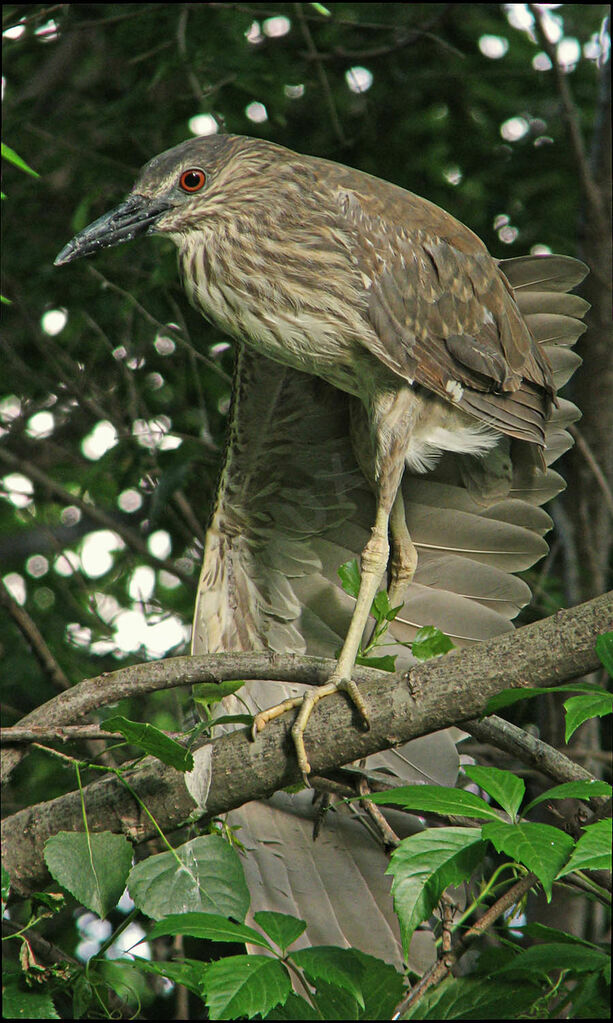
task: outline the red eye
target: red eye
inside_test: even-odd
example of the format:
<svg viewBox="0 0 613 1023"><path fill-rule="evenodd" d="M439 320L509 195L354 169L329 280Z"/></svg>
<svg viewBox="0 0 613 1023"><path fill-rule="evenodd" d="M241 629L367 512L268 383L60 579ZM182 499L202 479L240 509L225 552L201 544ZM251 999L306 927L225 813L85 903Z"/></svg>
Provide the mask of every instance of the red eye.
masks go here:
<svg viewBox="0 0 613 1023"><path fill-rule="evenodd" d="M179 180L179 184L182 190L188 193L194 193L200 191L204 186L206 182L206 174L200 168L190 168L182 173Z"/></svg>

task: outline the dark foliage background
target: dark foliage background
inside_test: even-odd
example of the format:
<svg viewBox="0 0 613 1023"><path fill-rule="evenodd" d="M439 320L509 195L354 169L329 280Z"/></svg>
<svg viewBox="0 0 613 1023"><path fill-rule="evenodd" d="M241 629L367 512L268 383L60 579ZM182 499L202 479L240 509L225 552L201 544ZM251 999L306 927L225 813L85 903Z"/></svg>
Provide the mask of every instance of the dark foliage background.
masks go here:
<svg viewBox="0 0 613 1023"><path fill-rule="evenodd" d="M54 269L53 257L74 233L121 200L143 162L190 136L190 119L209 114L223 131L262 136L297 150L348 163L429 197L469 225L499 258L523 254L538 246L582 257L593 271L585 292L594 307L573 394L583 409L582 446L566 459L571 498L557 503L552 555L532 576L537 598L528 613L532 618L605 589L611 530L603 481L610 475L613 395L608 335L608 74L595 57L606 9L603 5L561 5L550 14L565 41L577 42L577 60L562 73L534 68L547 46L536 28L513 27L513 15L498 4L329 4L327 16L314 4L174 4L8 5L4 6L4 140L40 175L37 179L5 163L4 242L4 325L0 349L0 566L15 603L4 594L0 631L6 723L11 723L63 687L126 662L186 651L203 538L220 463L232 372L232 354L219 333L188 308L178 283L172 246L159 238L100 253L96 260ZM32 753L15 773L5 807L11 809L63 792L68 777L45 755ZM112 529L120 538L102 575L92 575L78 556L92 531ZM124 712L170 729L180 727L181 709L168 695ZM99 458L86 457L82 444L101 423L112 424L117 442ZM349 88L348 72L364 68L373 78L365 92ZM30 478L34 492L18 507L10 497L23 484L13 474ZM49 333L45 313L62 309L67 320L59 333ZM501 126L517 117L522 134L514 142L501 133ZM146 646L137 646L143 620L157 627ZM484 37L495 37L504 55L489 57ZM253 102L265 107L265 120L253 120ZM162 530L168 550L148 545ZM158 422L157 443L143 425ZM158 443L165 433L181 444ZM134 576L145 565L154 574Z"/></svg>

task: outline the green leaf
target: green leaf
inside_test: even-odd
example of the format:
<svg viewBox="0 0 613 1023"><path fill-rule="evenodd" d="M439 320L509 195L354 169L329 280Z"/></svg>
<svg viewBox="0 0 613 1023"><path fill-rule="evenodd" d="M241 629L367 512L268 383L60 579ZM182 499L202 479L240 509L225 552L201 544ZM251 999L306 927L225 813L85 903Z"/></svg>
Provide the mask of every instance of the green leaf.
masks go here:
<svg viewBox="0 0 613 1023"><path fill-rule="evenodd" d="M152 856L136 865L129 874L128 888L137 907L148 916L159 921L169 914L184 913L191 911L213 913L243 921L249 906L250 898L239 856L235 850L217 834L198 837L174 850Z"/></svg>
<svg viewBox="0 0 613 1023"><path fill-rule="evenodd" d="M82 1014L86 1018L95 1017L99 1006L99 993L94 989L99 988L101 982L113 991L123 1001L132 1005L141 1004L142 998L148 995L147 981L141 969L130 959L121 959L109 960L105 958L97 958L89 963L87 977L93 988L91 1002L87 1011Z"/></svg>
<svg viewBox="0 0 613 1023"><path fill-rule="evenodd" d="M93 983L90 981L88 976L81 974L74 982L71 990L73 1019L89 1018L92 1004L96 998L96 990Z"/></svg>
<svg viewBox="0 0 613 1023"><path fill-rule="evenodd" d="M604 952L594 946L590 947L577 941L573 944L566 942L536 944L518 953L511 963L497 971L496 979L507 974L515 974L519 972L530 974L538 973L546 975L559 970L565 970L573 974L587 972L602 972L608 968L611 958Z"/></svg>
<svg viewBox="0 0 613 1023"><path fill-rule="evenodd" d="M540 993L540 987L536 987L526 981L521 985L514 984L494 983L489 979L453 978L449 977L433 990L426 993L418 1002L403 1018L407 1019L456 1020L490 1020L517 1019L532 1009Z"/></svg>
<svg viewBox="0 0 613 1023"><path fill-rule="evenodd" d="M387 620L387 616L391 611L388 594L385 590L382 590L377 592L372 602L371 608L371 612L378 624Z"/></svg>
<svg viewBox="0 0 613 1023"><path fill-rule="evenodd" d="M303 1000L291 995L283 1007L273 1010L267 1018L276 1020L307 1019L349 1020L353 1019L376 1020L388 1020L392 1018L395 1008L402 998L405 984L403 976L391 965L355 949L344 949L342 954L346 965L353 960L355 971L354 981L359 984L363 1005L344 988L318 977L316 984L316 993L310 995L317 1007L317 1013Z"/></svg>
<svg viewBox="0 0 613 1023"><path fill-rule="evenodd" d="M551 899L552 884L558 873L571 854L574 844L573 839L562 831L549 825L529 822L509 824L500 821L496 823L486 823L482 830L483 838L491 841L498 852L503 852L525 866L538 877L546 893L547 901Z"/></svg>
<svg viewBox="0 0 613 1023"><path fill-rule="evenodd" d="M409 810L427 813L435 813L445 816L466 816L489 820L500 820L500 814L479 796L461 789L454 789L433 785L410 785L384 792L369 794L369 800L377 804L392 805L400 805Z"/></svg>
<svg viewBox="0 0 613 1023"><path fill-rule="evenodd" d="M44 858L51 875L83 905L104 919L117 904L125 888L132 861L132 846L125 837L107 832L98 833L58 832L45 843Z"/></svg>
<svg viewBox="0 0 613 1023"><path fill-rule="evenodd" d="M149 935L152 939L164 935L172 935L181 934L217 942L246 943L253 944L272 951L271 945L259 932L245 924L237 923L218 914L202 912L187 912L168 915L162 919L151 928Z"/></svg>
<svg viewBox="0 0 613 1023"><path fill-rule="evenodd" d="M240 724L250 726L253 724L253 714L237 714L235 715L221 715L211 720L210 725L211 728L227 724Z"/></svg>
<svg viewBox="0 0 613 1023"><path fill-rule="evenodd" d="M146 753L152 755L167 765L183 772L191 771L194 765L192 754L179 743L151 724L132 721L120 715L115 715L103 721L102 726L105 730L122 734L127 741L141 749Z"/></svg>
<svg viewBox="0 0 613 1023"><path fill-rule="evenodd" d="M3 142L1 144L1 156L23 171L37 178L41 176L35 171L11 148Z"/></svg>
<svg viewBox="0 0 613 1023"><path fill-rule="evenodd" d="M405 985L405 978L393 966L363 952L353 949L352 953L359 961L362 967L361 982L361 988L364 999L364 1010L358 1016L366 1020L390 1020L393 1016L394 1010L403 996Z"/></svg>
<svg viewBox="0 0 613 1023"><path fill-rule="evenodd" d="M341 581L341 586L345 592L355 599L357 599L359 592L361 576L358 561L354 559L341 565L338 569L338 574Z"/></svg>
<svg viewBox="0 0 613 1023"><path fill-rule="evenodd" d="M355 1020L363 1018L364 1011L357 1001L347 990L323 980L318 980L315 993L311 993L312 1000L317 1009L319 1019L330 1020Z"/></svg>
<svg viewBox="0 0 613 1023"><path fill-rule="evenodd" d="M493 767L483 767L472 765L464 768L464 773L474 782L491 796L508 814L511 818L515 819L525 793L525 786L524 781L511 772Z"/></svg>
<svg viewBox="0 0 613 1023"><path fill-rule="evenodd" d="M254 920L268 936L284 953L287 948L296 941L305 930L307 925L304 921L292 916L280 913L267 911L259 911L254 914Z"/></svg>
<svg viewBox="0 0 613 1023"><path fill-rule="evenodd" d="M598 656L611 678L613 678L613 631L609 631L597 637L595 647Z"/></svg>
<svg viewBox="0 0 613 1023"><path fill-rule="evenodd" d="M572 996L572 1011L568 1014L568 1018L581 1019L598 1019L611 1020L611 1010L610 1006L611 998L610 985L601 974L588 973L581 976L574 982Z"/></svg>
<svg viewBox="0 0 613 1023"><path fill-rule="evenodd" d="M378 623L393 621L395 619L402 608L402 604L392 608L389 601L388 593L384 590L380 590L376 594L371 607L371 612L376 619Z"/></svg>
<svg viewBox="0 0 613 1023"><path fill-rule="evenodd" d="M484 712L484 716L497 713L501 710L518 702L541 695L551 691L544 687L522 687L520 688L512 688L506 689L490 698L487 703Z"/></svg>
<svg viewBox="0 0 613 1023"><path fill-rule="evenodd" d="M66 902L65 894L62 892L34 892L29 896L33 902L41 904L54 913L59 912L65 908Z"/></svg>
<svg viewBox="0 0 613 1023"><path fill-rule="evenodd" d="M244 684L244 680L229 680L216 683L207 682L197 683L194 687L194 698L196 703L203 703L209 705L219 702L229 695L231 695L240 689Z"/></svg>
<svg viewBox="0 0 613 1023"><path fill-rule="evenodd" d="M133 965L144 973L152 974L159 976L166 977L174 983L181 984L198 996L203 998L203 963L199 960L186 959L178 961L151 961L134 956Z"/></svg>
<svg viewBox="0 0 613 1023"><path fill-rule="evenodd" d="M0 868L1 872L1 892L2 902L5 903L9 896L11 888L10 876L3 863Z"/></svg>
<svg viewBox="0 0 613 1023"><path fill-rule="evenodd" d="M484 855L486 843L482 841L481 830L477 828L446 827L433 829L410 836L402 841L399 847L393 852L387 872L393 875L392 893L396 912L399 918L404 949L407 956L412 936L416 928L431 915L437 905L444 890L450 885L456 885L468 880Z"/></svg>
<svg viewBox="0 0 613 1023"><path fill-rule="evenodd" d="M317 1020L321 1020L321 1015L304 999L291 992L285 1003L278 1006L269 1013L263 1018L267 1020L294 1020L298 1021Z"/></svg>
<svg viewBox="0 0 613 1023"><path fill-rule="evenodd" d="M574 870L599 869L611 871L612 861L612 824L611 817L594 822L582 829L584 833L579 839L569 860L559 872L558 877L564 876Z"/></svg>
<svg viewBox="0 0 613 1023"><path fill-rule="evenodd" d="M360 1007L364 1009L364 999L361 987L361 979L362 969L350 949L344 949L331 946L317 946L296 951L291 954L291 958L295 965L302 969L308 980L317 986L318 981L322 981L339 986L348 992L358 1003Z"/></svg>
<svg viewBox="0 0 613 1023"><path fill-rule="evenodd" d="M278 960L263 956L240 955L214 962L207 966L203 980L210 1020L220 1019L251 1018L259 1013L264 1015L276 1006L285 1002L291 991L291 983L286 969Z"/></svg>
<svg viewBox="0 0 613 1023"><path fill-rule="evenodd" d="M608 783L594 779L590 780L567 782L549 789L533 800L524 808L524 816L538 804L553 799L559 799L574 798L587 800L596 796L611 796L612 788Z"/></svg>
<svg viewBox="0 0 613 1023"><path fill-rule="evenodd" d="M541 695L563 692L588 693L599 695L603 693L602 687L592 683L566 683L553 687L525 687L505 689L491 698L486 705L484 716L495 713L518 702Z"/></svg>
<svg viewBox="0 0 613 1023"><path fill-rule="evenodd" d="M579 942L591 948L597 947L592 943L569 933L560 930L537 922L527 924L521 928L522 936L532 938L541 943L550 942L567 942L571 944L575 944Z"/></svg>
<svg viewBox="0 0 613 1023"><path fill-rule="evenodd" d="M613 695L601 689L598 693L583 694L568 698L564 703L566 713L565 738L567 743L578 727L586 721L594 717L603 717L611 713L613 706Z"/></svg>
<svg viewBox="0 0 613 1023"><path fill-rule="evenodd" d="M46 1019L57 1019L61 1018L55 1007L51 996L45 991L32 991L24 990L20 977L16 976L3 979L2 1002L2 1015L4 1019L21 1019L25 1020Z"/></svg>
<svg viewBox="0 0 613 1023"><path fill-rule="evenodd" d="M356 664L374 668L380 670L394 673L396 669L396 661L397 655L367 656L358 655L356 658Z"/></svg>
<svg viewBox="0 0 613 1023"><path fill-rule="evenodd" d="M424 626L417 631L415 638L411 644L411 651L414 657L421 661L445 654L454 648L454 644L449 637L437 628L433 626Z"/></svg>

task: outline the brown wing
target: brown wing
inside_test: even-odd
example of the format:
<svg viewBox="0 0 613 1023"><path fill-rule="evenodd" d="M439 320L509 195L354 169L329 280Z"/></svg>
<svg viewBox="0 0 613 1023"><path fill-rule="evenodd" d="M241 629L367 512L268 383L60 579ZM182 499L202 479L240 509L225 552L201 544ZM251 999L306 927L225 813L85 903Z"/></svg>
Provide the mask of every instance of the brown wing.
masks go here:
<svg viewBox="0 0 613 1023"><path fill-rule="evenodd" d="M353 236L358 250L358 267L369 287L368 313L376 335L364 336L363 343L392 371L424 386L507 435L544 445L544 427L554 392L551 370L546 357L533 339L504 274L475 235L449 215L416 196L397 190L380 190L374 199L369 192L343 191L338 198L347 223L359 228Z"/></svg>

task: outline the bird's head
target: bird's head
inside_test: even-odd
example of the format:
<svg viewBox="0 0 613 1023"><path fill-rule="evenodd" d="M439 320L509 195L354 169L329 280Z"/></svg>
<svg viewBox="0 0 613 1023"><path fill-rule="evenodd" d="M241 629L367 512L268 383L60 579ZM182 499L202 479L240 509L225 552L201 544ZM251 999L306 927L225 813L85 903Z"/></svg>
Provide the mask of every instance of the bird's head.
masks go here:
<svg viewBox="0 0 613 1023"><path fill-rule="evenodd" d="M218 135L189 140L155 157L143 169L130 194L119 206L99 218L74 237L55 258L55 265L62 265L106 247L111 247L145 234L162 233L174 236L175 241L195 230L201 230L207 221L214 228L224 217L232 217L246 211L252 216L274 206L279 197L279 186L291 179L294 154L271 143L240 136Z"/></svg>

